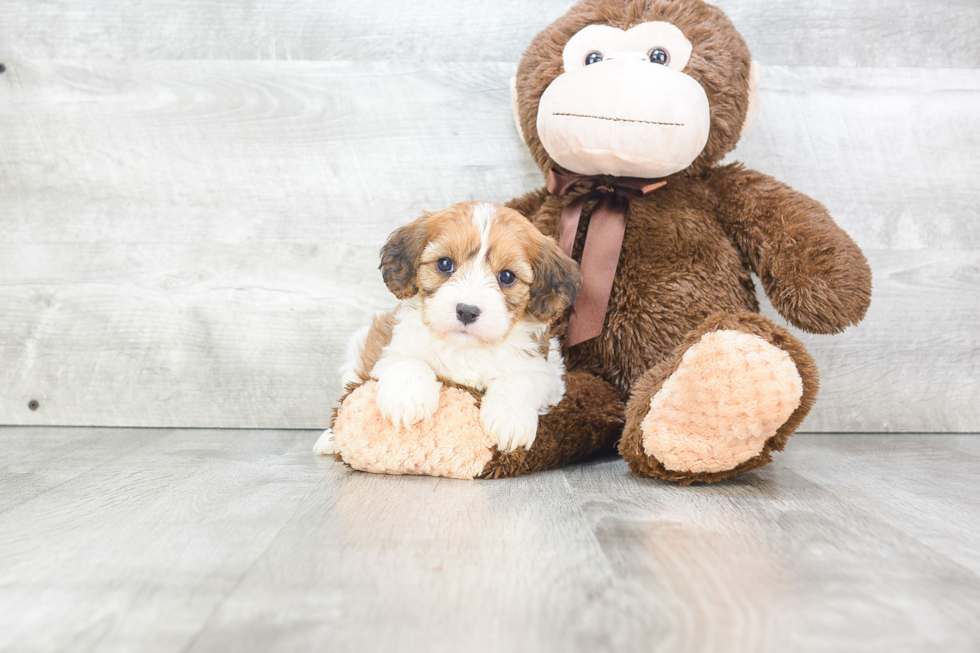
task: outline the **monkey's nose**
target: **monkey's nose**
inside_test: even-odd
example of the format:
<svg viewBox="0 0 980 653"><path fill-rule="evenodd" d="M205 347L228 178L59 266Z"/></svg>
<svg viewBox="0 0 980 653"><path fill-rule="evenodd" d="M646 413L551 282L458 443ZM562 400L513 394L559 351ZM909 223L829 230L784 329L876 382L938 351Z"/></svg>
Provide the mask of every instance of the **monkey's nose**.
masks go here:
<svg viewBox="0 0 980 653"><path fill-rule="evenodd" d="M456 307L456 312L457 318L462 324L467 325L475 322L482 311L477 306L459 303Z"/></svg>

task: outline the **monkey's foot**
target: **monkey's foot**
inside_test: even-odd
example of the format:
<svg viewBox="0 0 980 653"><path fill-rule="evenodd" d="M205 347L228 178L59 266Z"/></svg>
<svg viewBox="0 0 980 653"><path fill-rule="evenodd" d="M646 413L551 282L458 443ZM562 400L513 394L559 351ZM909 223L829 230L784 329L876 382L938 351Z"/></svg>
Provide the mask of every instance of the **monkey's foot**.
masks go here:
<svg viewBox="0 0 980 653"><path fill-rule="evenodd" d="M816 391L816 377L811 360L802 347L788 332L751 313L734 316L725 316L718 328L704 330L666 364L653 369L636 386L628 410L628 420L620 450L635 473L687 483L694 481L713 482L769 462L771 449L780 449L806 413Z"/></svg>
<svg viewBox="0 0 980 653"><path fill-rule="evenodd" d="M798 406L802 395L802 381L789 355L756 336L737 331L723 330L706 334L700 341L685 352L678 368L651 399L650 408L641 424L644 451L661 461L667 470L693 473L715 473L732 469L759 454L765 443L789 417Z"/></svg>
<svg viewBox="0 0 980 653"><path fill-rule="evenodd" d="M495 449L493 442L481 427L479 409L476 398L464 389L444 386L441 390L438 409L431 418L409 426L397 427L383 417L377 406L377 381L371 380L357 387L344 398L332 429L333 439L330 447L318 445L317 453L334 453L354 469L376 473L429 475L471 479L482 473L493 456Z"/></svg>
<svg viewBox="0 0 980 653"><path fill-rule="evenodd" d="M612 387L597 377L581 372L570 372L565 376L566 393L561 402L539 418L537 435L530 450L520 447L508 453L501 453L490 436L482 428L477 394L464 388L443 385L438 407L430 419L398 429L382 416L376 404L377 381L370 381L354 388L343 398L332 427L321 436L314 448L315 453L331 455L357 470L377 473L430 475L465 479L480 478L506 478L559 467L603 453L611 453L623 426L624 405L618 400Z"/></svg>

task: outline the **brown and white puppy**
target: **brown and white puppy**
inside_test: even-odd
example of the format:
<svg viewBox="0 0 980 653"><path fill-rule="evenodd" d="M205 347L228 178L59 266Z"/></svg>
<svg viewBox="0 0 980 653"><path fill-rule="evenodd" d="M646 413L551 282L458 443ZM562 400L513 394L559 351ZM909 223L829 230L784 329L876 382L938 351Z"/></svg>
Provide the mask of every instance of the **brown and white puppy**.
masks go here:
<svg viewBox="0 0 980 653"><path fill-rule="evenodd" d="M427 214L393 232L381 252L381 267L386 287L403 301L392 315L382 317L353 336L348 351L348 361L341 370L344 383L378 379L377 405L382 415L397 425L410 425L428 419L438 409L442 379L485 392L481 402L481 424L503 452L530 446L536 435L538 417L564 396L564 364L557 339L549 338L549 327L573 302L582 278L576 263L517 212L496 204L469 202ZM332 446L328 431L316 451L330 454Z"/></svg>

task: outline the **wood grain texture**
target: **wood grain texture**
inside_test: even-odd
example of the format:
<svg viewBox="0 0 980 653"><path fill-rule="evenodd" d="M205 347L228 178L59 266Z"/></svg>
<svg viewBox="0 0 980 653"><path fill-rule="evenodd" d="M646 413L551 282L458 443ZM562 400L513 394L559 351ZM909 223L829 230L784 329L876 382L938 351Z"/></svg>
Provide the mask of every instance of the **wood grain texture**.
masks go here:
<svg viewBox="0 0 980 653"><path fill-rule="evenodd" d="M0 424L317 428L326 425L336 392L335 370L347 336L373 312L393 305L377 273L377 251L388 232L421 212L469 199L505 200L539 186L542 179L511 125L506 85L514 64L444 63L253 62L245 69L237 62L62 62L17 60L0 79L0 180L5 198L0 207L0 301L6 317L0 329ZM980 429L977 353L980 231L975 180L980 177L980 72L973 70L859 69L766 67L761 117L733 156L822 200L869 254L876 273L876 295L868 321L839 337L806 339L823 372L823 393L804 429L834 431L966 431Z"/></svg>
<svg viewBox="0 0 980 653"><path fill-rule="evenodd" d="M21 651L363 651L696 651L916 651L973 652L980 644L980 436L796 435L772 465L717 485L684 487L631 476L623 460L609 459L501 482L365 475L309 452L317 433L138 430L124 433L139 446L0 511L0 650ZM110 431L0 428L0 450L30 468L41 468L67 439L102 438ZM1 473L0 497L17 484L16 475Z"/></svg>
<svg viewBox="0 0 980 653"><path fill-rule="evenodd" d="M129 453L145 444L145 438L138 437L140 432L128 429L84 428L67 428L45 431L45 438L35 439L30 429L8 429L3 432L3 441L0 447L0 488L0 513L86 474L99 467Z"/></svg>
<svg viewBox="0 0 980 653"><path fill-rule="evenodd" d="M980 70L844 69L766 66L763 71L760 117L730 157L777 178L823 202L839 224L847 230L864 249L980 250L980 225L976 192L970 180L980 176Z"/></svg>
<svg viewBox="0 0 980 653"><path fill-rule="evenodd" d="M311 458L308 439L291 432L253 433L150 430L120 433L138 445L128 452L107 452L106 462L0 512L0 651L104 650L178 651L187 646L213 609L234 587L325 473ZM47 465L50 448L65 439L60 431L3 430L0 435L3 450L40 467ZM19 484L17 470L0 475L0 496ZM66 435L81 439L75 429Z"/></svg>
<svg viewBox="0 0 980 653"><path fill-rule="evenodd" d="M108 425L265 426L277 424L313 428L328 424L337 389L334 371L346 337L359 319L366 320L365 306L383 306L390 300L380 281L342 282L327 283L334 253L312 245L280 244L246 248L187 246L177 255L171 246L60 245L32 249L37 261L60 261L58 269L45 271L43 283L29 279L0 286L8 320L1 326L0 357L17 374L4 377L0 422L72 424L80 420ZM802 428L813 431L969 431L976 423L980 381L980 252L868 251L875 271L875 300L864 324L840 336L801 336L822 369L822 396ZM0 260L17 261L16 247L0 246ZM244 270L249 255L263 264ZM41 404L36 412L27 407L32 398ZM765 314L780 319L767 304Z"/></svg>
<svg viewBox="0 0 980 653"><path fill-rule="evenodd" d="M514 64L448 64L253 62L246 71L238 62L185 62L79 63L14 61L0 82L5 94L0 97L0 153L6 198L0 217L6 242L159 242L324 239L382 243L388 228L417 215L422 208L441 207L463 199L505 199L541 186L542 178L513 129L507 86ZM844 69L765 67L760 118L731 156L821 199L863 247L895 249L976 249L980 242L973 183L980 171L980 70Z"/></svg>
<svg viewBox="0 0 980 653"><path fill-rule="evenodd" d="M277 0L229 3L218 0L148 0L140 3L120 2L79 3L68 0L1 0L0 56L46 59L138 59L241 60L264 59L358 61L516 61L532 37L571 6L570 0L463 2L457 0L391 1L293 0L287 4ZM906 0L899 9L889 0L831 0L751 2L720 0L714 2L729 14L762 63L788 65L931 67L975 67L980 59L980 6L969 0Z"/></svg>

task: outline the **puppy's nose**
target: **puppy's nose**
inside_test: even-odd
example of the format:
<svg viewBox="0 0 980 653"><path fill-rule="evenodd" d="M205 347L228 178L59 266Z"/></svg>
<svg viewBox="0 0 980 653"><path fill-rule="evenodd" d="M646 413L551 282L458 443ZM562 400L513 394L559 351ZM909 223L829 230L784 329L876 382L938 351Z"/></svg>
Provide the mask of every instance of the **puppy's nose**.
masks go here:
<svg viewBox="0 0 980 653"><path fill-rule="evenodd" d="M465 325L475 322L482 311L477 306L459 303L456 308L457 319Z"/></svg>

